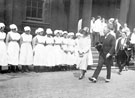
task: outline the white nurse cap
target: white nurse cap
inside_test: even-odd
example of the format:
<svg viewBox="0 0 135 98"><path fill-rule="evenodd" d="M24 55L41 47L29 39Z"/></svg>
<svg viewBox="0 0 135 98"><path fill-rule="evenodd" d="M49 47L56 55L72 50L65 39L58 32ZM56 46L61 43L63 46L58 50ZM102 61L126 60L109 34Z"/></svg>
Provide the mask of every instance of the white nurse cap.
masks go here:
<svg viewBox="0 0 135 98"><path fill-rule="evenodd" d="M0 23L0 27L5 27L5 24L4 23Z"/></svg>
<svg viewBox="0 0 135 98"><path fill-rule="evenodd" d="M53 34L52 30L49 28L47 28L46 31L47 34Z"/></svg>
<svg viewBox="0 0 135 98"><path fill-rule="evenodd" d="M11 24L9 27L11 28L9 29L14 29L18 30L17 26L15 24Z"/></svg>
<svg viewBox="0 0 135 98"><path fill-rule="evenodd" d="M24 29L24 31L31 31L31 28L29 26L25 26Z"/></svg>
<svg viewBox="0 0 135 98"><path fill-rule="evenodd" d="M38 28L39 33L40 32L44 32L44 29L42 28Z"/></svg>

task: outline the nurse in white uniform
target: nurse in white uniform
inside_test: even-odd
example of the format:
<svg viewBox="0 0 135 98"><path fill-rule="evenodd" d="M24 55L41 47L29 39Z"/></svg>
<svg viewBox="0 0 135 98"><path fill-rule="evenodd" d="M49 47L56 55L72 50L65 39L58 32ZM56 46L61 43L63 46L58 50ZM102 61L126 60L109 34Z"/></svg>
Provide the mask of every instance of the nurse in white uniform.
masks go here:
<svg viewBox="0 0 135 98"><path fill-rule="evenodd" d="M9 68L14 72L16 72L18 68L19 58L19 53L20 49L18 41L20 40L20 34L17 32L18 30L17 26L15 24L11 24L10 27L11 31L9 32L8 32L6 40L6 42L8 49L7 54L8 52L8 63L10 67Z"/></svg>
<svg viewBox="0 0 135 98"><path fill-rule="evenodd" d="M25 33L21 34L20 42L21 48L20 49L20 53L19 64L22 65L22 71L29 71L29 67L33 64L33 57L32 42L32 35L30 34L31 30L32 29L28 26L24 27L24 32Z"/></svg>
<svg viewBox="0 0 135 98"><path fill-rule="evenodd" d="M8 65L7 62L7 50L6 45L4 41L6 37L6 33L4 32L5 24L4 23L0 23L0 72L2 70L2 66L7 66Z"/></svg>
<svg viewBox="0 0 135 98"><path fill-rule="evenodd" d="M36 30L36 34L37 34L35 37L33 42L35 43L33 44L34 46L33 45L34 51L33 49L34 53L34 59L33 63L35 71L38 72L40 71L40 67L45 66L46 62L45 64L45 45L44 47L45 43L45 36L43 36L44 30L43 28L39 28Z"/></svg>
<svg viewBox="0 0 135 98"><path fill-rule="evenodd" d="M60 36L60 31L59 30L55 30L54 33L55 34L54 41L54 49L55 55L54 53L55 59L55 64L56 66L60 66L62 63L62 46L61 48L62 42L62 38Z"/></svg>
<svg viewBox="0 0 135 98"><path fill-rule="evenodd" d="M67 51L68 39L67 38L68 32L66 31L63 32L62 43L62 48L63 54L62 52L63 57L62 55L62 59L63 63L62 61L63 66L67 66Z"/></svg>
<svg viewBox="0 0 135 98"><path fill-rule="evenodd" d="M46 50L45 48L46 54L46 58L45 59L47 64L45 65L50 68L51 68L55 66L55 60L54 53L55 55L54 50L54 39L52 35L53 33L51 29L49 28L47 28L46 31L47 36L46 37L45 44L46 42L46 48L45 46Z"/></svg>
<svg viewBox="0 0 135 98"><path fill-rule="evenodd" d="M74 33L73 32L69 32L68 35L68 48L67 46L68 50L68 56L67 61L69 66L72 67L75 63L75 40L73 39L74 35Z"/></svg>

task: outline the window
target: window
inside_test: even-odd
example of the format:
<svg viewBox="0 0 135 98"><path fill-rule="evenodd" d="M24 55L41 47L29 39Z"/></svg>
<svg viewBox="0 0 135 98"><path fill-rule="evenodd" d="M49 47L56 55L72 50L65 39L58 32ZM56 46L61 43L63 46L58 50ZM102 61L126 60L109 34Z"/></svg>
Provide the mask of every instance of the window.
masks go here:
<svg viewBox="0 0 135 98"><path fill-rule="evenodd" d="M116 8L119 9L120 9L121 0L116 0Z"/></svg>
<svg viewBox="0 0 135 98"><path fill-rule="evenodd" d="M41 21L42 19L43 8L44 0L27 0L26 4L27 2L26 15L26 19L29 20Z"/></svg>

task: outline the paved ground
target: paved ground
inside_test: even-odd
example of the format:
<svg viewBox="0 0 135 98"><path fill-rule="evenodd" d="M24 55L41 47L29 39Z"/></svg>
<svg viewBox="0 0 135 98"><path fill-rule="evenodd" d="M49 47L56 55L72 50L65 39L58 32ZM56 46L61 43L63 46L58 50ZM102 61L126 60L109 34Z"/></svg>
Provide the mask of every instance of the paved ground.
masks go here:
<svg viewBox="0 0 135 98"><path fill-rule="evenodd" d="M89 70L83 80L78 80L78 71L59 72L39 73L33 73L35 72L27 73L20 73L14 74L16 73L4 74L0 74L0 98L135 98L135 70L124 71L121 76L117 74L117 69L113 69L112 72L112 79L110 83L106 83L104 82L104 78L106 74L106 70L102 70L99 79L97 83L91 83L88 79L88 77L92 75L93 71L94 70Z"/></svg>

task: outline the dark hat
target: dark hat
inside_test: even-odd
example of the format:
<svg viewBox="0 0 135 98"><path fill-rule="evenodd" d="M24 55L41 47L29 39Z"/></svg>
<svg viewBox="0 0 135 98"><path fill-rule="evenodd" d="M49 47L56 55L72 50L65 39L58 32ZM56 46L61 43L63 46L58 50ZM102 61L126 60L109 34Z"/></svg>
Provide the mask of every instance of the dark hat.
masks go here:
<svg viewBox="0 0 135 98"><path fill-rule="evenodd" d="M89 32L89 28L88 27L84 27L83 30L86 30L84 31Z"/></svg>
<svg viewBox="0 0 135 98"><path fill-rule="evenodd" d="M88 34L89 30L89 28L88 27L84 27L84 28L79 30L80 33L83 34Z"/></svg>
<svg viewBox="0 0 135 98"><path fill-rule="evenodd" d="M103 47L102 43L97 42L95 46L95 47L99 53L100 52L101 52Z"/></svg>
<svg viewBox="0 0 135 98"><path fill-rule="evenodd" d="M82 29L81 29L78 31L82 34L84 33L82 32L86 32Z"/></svg>

